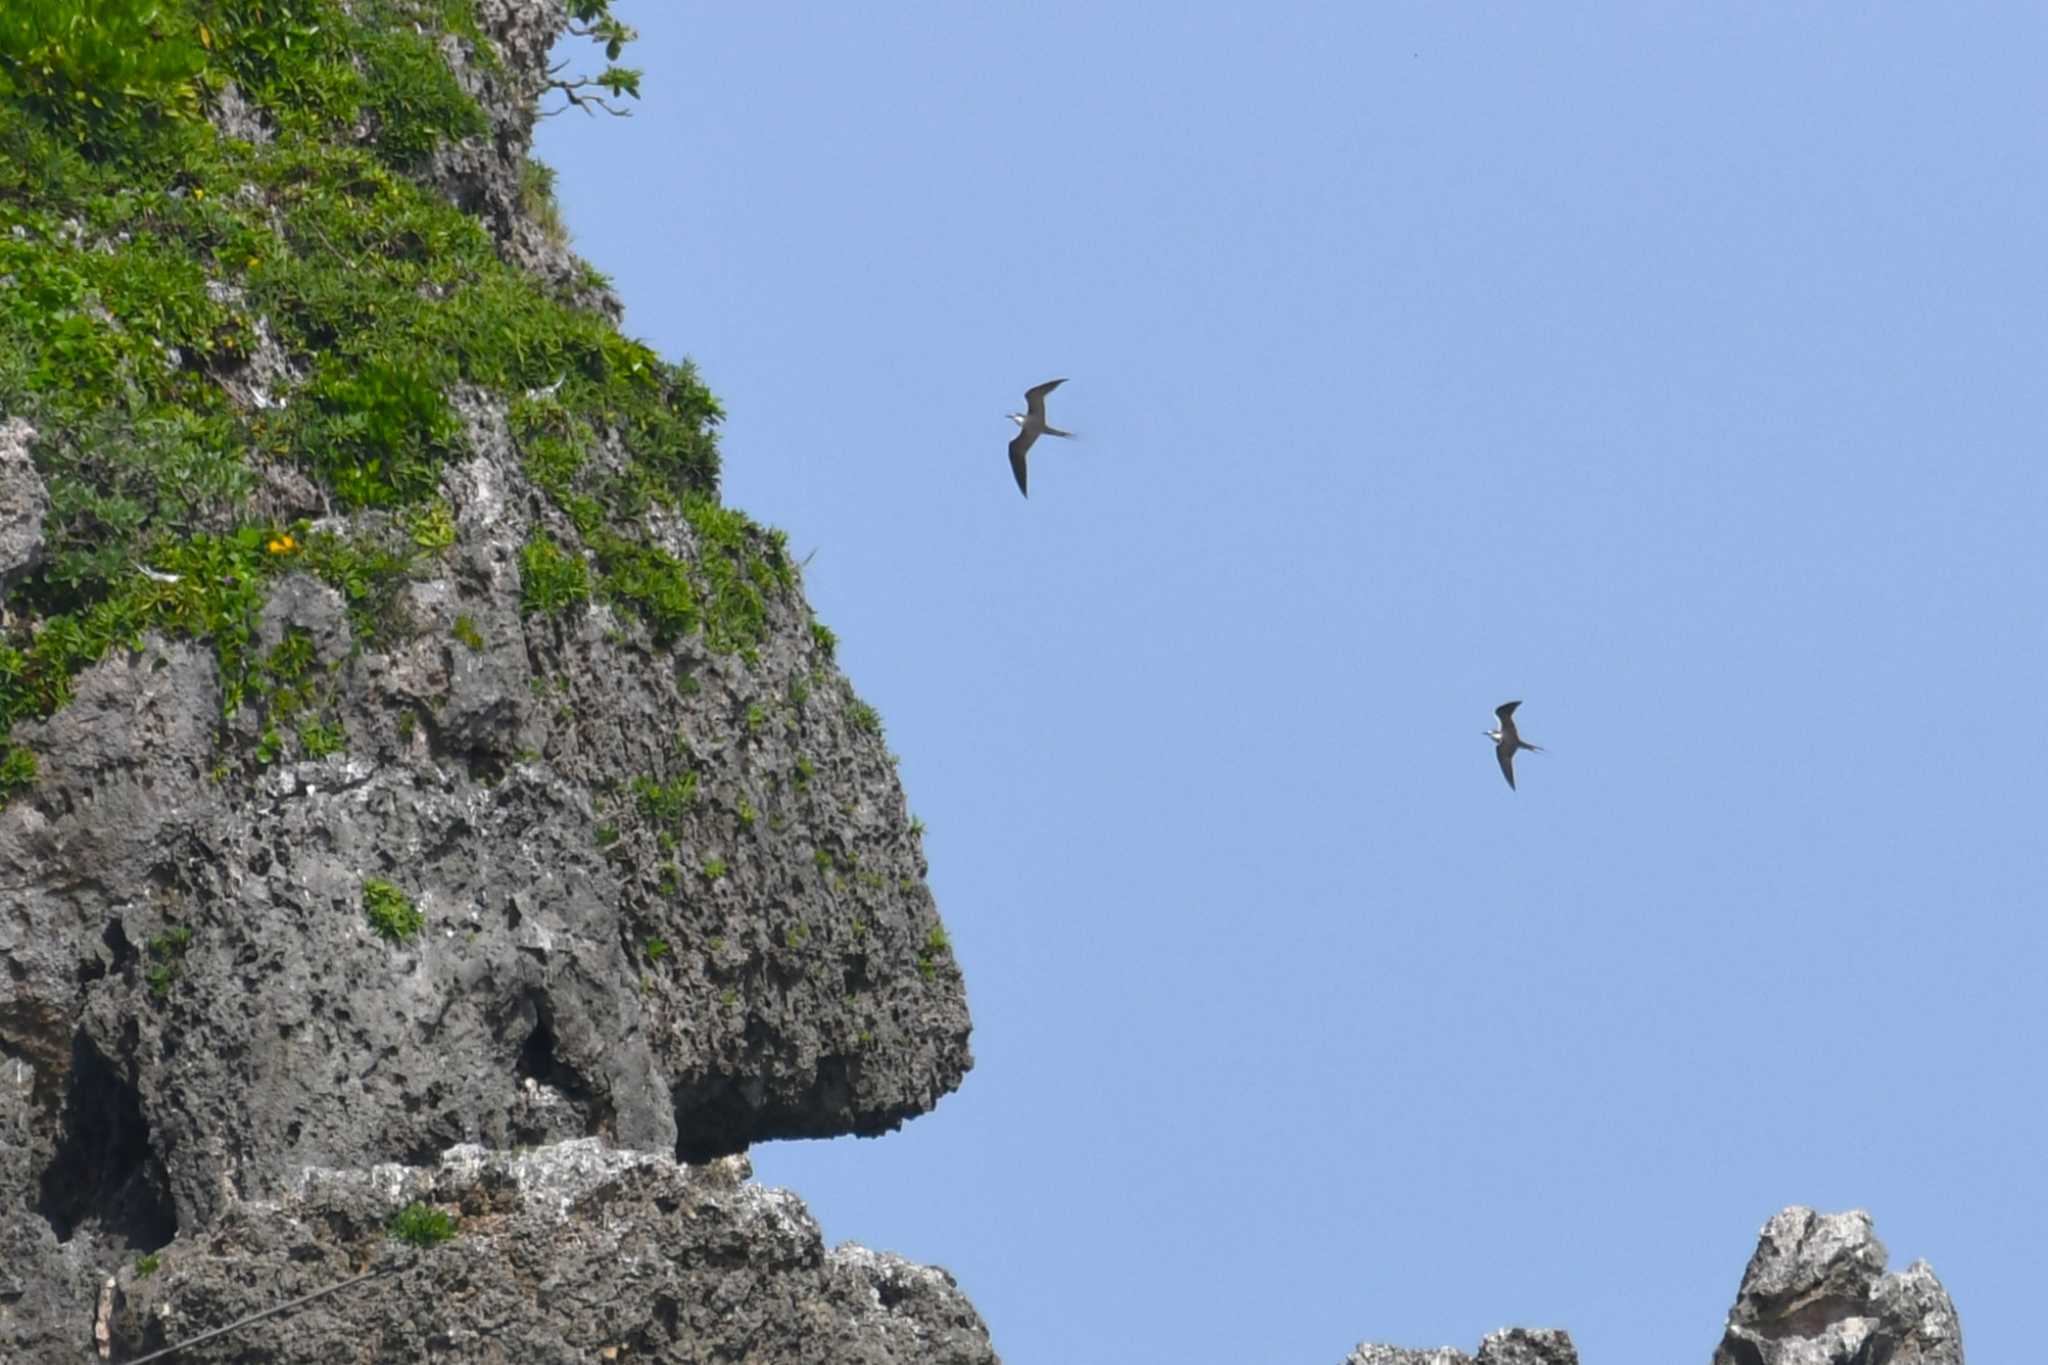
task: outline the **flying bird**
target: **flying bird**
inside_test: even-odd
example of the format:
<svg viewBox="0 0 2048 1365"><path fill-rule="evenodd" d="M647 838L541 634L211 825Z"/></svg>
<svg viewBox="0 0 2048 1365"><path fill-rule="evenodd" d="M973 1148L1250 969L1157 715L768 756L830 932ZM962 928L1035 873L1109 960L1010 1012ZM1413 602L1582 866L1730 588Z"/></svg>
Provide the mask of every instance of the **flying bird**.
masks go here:
<svg viewBox="0 0 2048 1365"><path fill-rule="evenodd" d="M1066 381L1062 378L1045 382L1026 391L1026 412L1006 414L1021 429L1008 445L1010 462L1020 492L1028 497L1026 456L1029 450L1039 435L1043 434L1072 439L1073 433L1055 428L1047 424L1045 410L1045 396Z"/></svg>
<svg viewBox="0 0 2048 1365"><path fill-rule="evenodd" d="M1506 703L1497 708L1498 728L1484 733L1496 743L1498 763L1511 790L1516 787L1513 765L1514 754L1518 749L1542 752L1542 748L1520 739L1512 714L1522 702L1518 700Z"/></svg>

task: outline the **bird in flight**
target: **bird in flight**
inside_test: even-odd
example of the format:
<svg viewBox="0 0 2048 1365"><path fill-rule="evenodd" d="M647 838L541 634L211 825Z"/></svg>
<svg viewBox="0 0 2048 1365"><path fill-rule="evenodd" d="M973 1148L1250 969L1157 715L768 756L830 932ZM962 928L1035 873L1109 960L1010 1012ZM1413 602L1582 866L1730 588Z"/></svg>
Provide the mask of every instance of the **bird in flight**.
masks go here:
<svg viewBox="0 0 2048 1365"><path fill-rule="evenodd" d="M1514 755L1518 749L1542 752L1542 748L1520 739L1512 714L1522 702L1509 701L1497 708L1498 728L1484 733L1496 743L1498 763L1511 790L1516 787L1513 765Z"/></svg>
<svg viewBox="0 0 2048 1365"><path fill-rule="evenodd" d="M1026 412L1006 414L1021 429L1008 445L1010 463L1021 493L1028 497L1026 456L1029 450L1040 434L1072 439L1073 433L1055 428L1047 424L1045 410L1045 397L1066 380L1062 378L1040 384L1026 391Z"/></svg>

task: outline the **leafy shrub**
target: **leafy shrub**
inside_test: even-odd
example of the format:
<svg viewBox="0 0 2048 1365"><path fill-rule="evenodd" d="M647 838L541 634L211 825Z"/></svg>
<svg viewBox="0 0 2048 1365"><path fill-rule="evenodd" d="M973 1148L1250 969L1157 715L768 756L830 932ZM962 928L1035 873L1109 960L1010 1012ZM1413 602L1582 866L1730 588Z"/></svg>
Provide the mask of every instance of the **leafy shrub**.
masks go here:
<svg viewBox="0 0 2048 1365"><path fill-rule="evenodd" d="M416 1201L393 1214L387 1224L387 1230L392 1238L420 1249L429 1249L455 1238L458 1225L453 1216Z"/></svg>
<svg viewBox="0 0 2048 1365"><path fill-rule="evenodd" d="M536 531L523 546L520 555L521 577L521 604L523 612L553 615L588 600L590 593L588 570L580 557L566 553L546 534Z"/></svg>
<svg viewBox="0 0 2048 1365"><path fill-rule="evenodd" d="M375 359L366 363L329 366L308 388L314 407L303 442L339 497L350 506L392 506L424 500L437 490L440 464L455 442L460 430L437 376Z"/></svg>
<svg viewBox="0 0 2048 1365"><path fill-rule="evenodd" d="M376 879L369 879L364 884L363 898L366 917L375 933L395 943L404 943L417 936L424 928L425 916L402 890L391 883Z"/></svg>
<svg viewBox="0 0 2048 1365"><path fill-rule="evenodd" d="M155 0L10 0L0 11L0 97L11 95L80 141L95 139L103 146L129 146L158 120L197 117L205 55L192 22Z"/></svg>

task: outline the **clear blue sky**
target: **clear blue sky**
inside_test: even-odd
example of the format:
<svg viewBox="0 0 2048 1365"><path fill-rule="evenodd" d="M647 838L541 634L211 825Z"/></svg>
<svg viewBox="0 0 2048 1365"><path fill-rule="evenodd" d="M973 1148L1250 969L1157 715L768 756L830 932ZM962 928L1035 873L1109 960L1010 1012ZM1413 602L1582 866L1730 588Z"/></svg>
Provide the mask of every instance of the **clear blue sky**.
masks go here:
<svg viewBox="0 0 2048 1365"><path fill-rule="evenodd" d="M928 2L872 6L629 4L647 96L631 120L554 119L542 132L579 249L618 281L632 332L698 363L727 406L727 498L789 533L852 679L886 719L971 994L978 1064L962 1091L892 1137L757 1148L760 1176L798 1190L827 1232L951 1268L1013 1365L1150 1360L1334 1365L1358 1339L1466 1347L1503 1324L1568 1327L1591 1365L1706 1358L1762 1221L1785 1203L1871 1208L1897 1265L1927 1256L1958 1301L1973 1360L2019 1362L2035 1347L2043 1259L2048 657L2048 9L2010 6L1132 4ZM1083 439L1039 443L1027 502L1004 461L1021 390L1062 375L1051 414ZM1481 734L1510 697L1535 743L1510 793Z"/></svg>

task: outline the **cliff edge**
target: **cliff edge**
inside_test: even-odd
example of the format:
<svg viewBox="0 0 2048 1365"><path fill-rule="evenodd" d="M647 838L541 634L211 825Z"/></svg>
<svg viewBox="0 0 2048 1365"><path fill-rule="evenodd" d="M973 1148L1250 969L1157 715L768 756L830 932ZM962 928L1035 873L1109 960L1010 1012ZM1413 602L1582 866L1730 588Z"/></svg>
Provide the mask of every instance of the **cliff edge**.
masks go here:
<svg viewBox="0 0 2048 1365"><path fill-rule="evenodd" d="M705 1171L758 1139L887 1131L957 1087L970 1065L968 1009L879 718L841 675L782 539L719 501L715 401L692 371L619 334L607 284L567 250L528 140L538 105L571 78L547 64L563 29L619 37L598 0L50 1L0 21L0 722L0 1357L71 1358L97 1322L113 1359L375 1257L386 1218L411 1203L461 1220L435 1271L532 1305L519 1261L644 1247L698 1305L694 1268L753 1265L755 1291L817 1304L778 1329L806 1358L904 1358L883 1325L932 1312L987 1350L977 1319L941 1277L863 1252L824 1253L800 1206ZM349 1338L232 1338L179 1359L392 1359ZM527 1360L603 1346L596 1321L533 1338ZM647 1308L695 1352L713 1350L698 1307ZM623 1151L554 1158L508 1154L590 1139ZM603 1229L549 1220L563 1208L609 1210ZM215 1260L243 1267L201 1290Z"/></svg>

